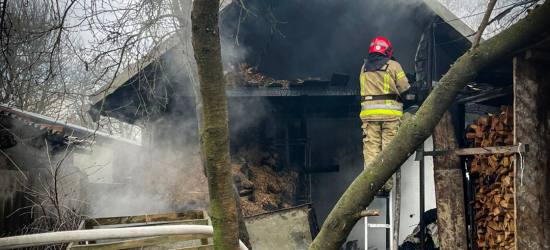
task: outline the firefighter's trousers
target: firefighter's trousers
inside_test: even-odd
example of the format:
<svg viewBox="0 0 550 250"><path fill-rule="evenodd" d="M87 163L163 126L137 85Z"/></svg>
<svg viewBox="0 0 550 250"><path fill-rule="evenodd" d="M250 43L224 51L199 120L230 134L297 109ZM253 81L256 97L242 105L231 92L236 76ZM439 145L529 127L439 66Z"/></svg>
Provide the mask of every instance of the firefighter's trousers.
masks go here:
<svg viewBox="0 0 550 250"><path fill-rule="evenodd" d="M397 120L385 121L364 121L362 126L364 137L363 141L364 167L366 168L368 165L397 134L401 122L398 118ZM385 185L384 189L388 191L392 189L394 179L390 178Z"/></svg>

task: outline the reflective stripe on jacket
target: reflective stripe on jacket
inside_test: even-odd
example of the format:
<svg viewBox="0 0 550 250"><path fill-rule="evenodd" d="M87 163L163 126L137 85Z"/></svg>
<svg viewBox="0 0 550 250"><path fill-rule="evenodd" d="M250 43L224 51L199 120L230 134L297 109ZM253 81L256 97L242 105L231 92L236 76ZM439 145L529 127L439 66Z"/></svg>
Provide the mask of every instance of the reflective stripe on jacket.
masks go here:
<svg viewBox="0 0 550 250"><path fill-rule="evenodd" d="M390 59L386 64L376 71L371 71L365 72L363 64L360 76L361 92L361 96L372 96L390 94L395 94L399 95L410 88L407 77L405 75L400 64ZM394 100L367 100L361 103L362 108L360 115L363 120L381 121L398 119L403 113L403 105L401 102Z"/></svg>

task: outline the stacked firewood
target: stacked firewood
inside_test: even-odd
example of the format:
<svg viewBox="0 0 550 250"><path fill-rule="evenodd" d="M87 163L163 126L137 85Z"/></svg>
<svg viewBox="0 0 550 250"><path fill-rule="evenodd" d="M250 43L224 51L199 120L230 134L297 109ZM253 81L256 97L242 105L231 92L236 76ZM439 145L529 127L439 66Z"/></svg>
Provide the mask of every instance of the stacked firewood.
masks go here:
<svg viewBox="0 0 550 250"><path fill-rule="evenodd" d="M513 165L514 157L513 153L504 153L506 154L476 155L471 164L470 173L472 178L475 180L476 192L475 200L469 203L474 207L476 212L474 221L477 226L475 237L477 244L473 249L514 249L515 224L514 219L514 169ZM469 126L473 132L467 134L467 137L474 147L491 147L513 145L514 141L513 134L513 107L507 106L502 106L500 115L490 114L486 117L482 117L478 118L477 124Z"/></svg>

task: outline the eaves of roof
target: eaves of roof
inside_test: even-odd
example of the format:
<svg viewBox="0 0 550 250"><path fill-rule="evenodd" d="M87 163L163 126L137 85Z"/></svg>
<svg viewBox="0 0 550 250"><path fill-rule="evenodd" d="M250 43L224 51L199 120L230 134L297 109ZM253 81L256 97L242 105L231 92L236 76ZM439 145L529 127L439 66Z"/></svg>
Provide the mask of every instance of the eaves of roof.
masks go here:
<svg viewBox="0 0 550 250"><path fill-rule="evenodd" d="M86 105L83 109L84 112L88 112L91 108L91 106L96 104L103 100L107 96L111 94L142 70L150 64L160 58L160 56L177 45L179 41L179 37L173 36L160 43L156 50L150 52L147 56L142 58L132 65L123 70L114 80L111 84L106 85L91 95L90 99L92 103L91 105ZM436 0L419 0L423 3L432 11L455 30L470 41L474 41L471 35L475 32L460 19L440 3ZM224 2L225 5L220 6L220 13L236 2L232 1Z"/></svg>
<svg viewBox="0 0 550 250"><path fill-rule="evenodd" d="M132 144L137 146L141 146L140 142L135 141L110 135L106 133L90 129L80 126L63 122L58 119L14 108L0 102L0 113L4 113L7 116L14 119L23 120L29 125L41 130L45 129L50 130L54 133L58 133L64 136L75 137L84 140L100 140L104 141L108 140Z"/></svg>

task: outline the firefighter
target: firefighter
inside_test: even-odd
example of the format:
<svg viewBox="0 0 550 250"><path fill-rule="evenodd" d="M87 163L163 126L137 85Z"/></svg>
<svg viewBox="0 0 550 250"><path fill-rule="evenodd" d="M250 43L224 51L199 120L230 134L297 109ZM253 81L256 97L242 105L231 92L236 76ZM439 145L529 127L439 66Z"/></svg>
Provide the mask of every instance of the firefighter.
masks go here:
<svg viewBox="0 0 550 250"><path fill-rule="evenodd" d="M362 66L360 75L361 93L361 110L360 117L363 123L362 128L364 136L363 143L364 165L365 169L369 164L393 138L396 135L401 122L401 117L403 113L403 105L402 94L410 88L407 78L399 63L391 59L393 51L390 41L382 37L377 37L371 42L368 58ZM382 191L390 191L393 185L391 177L384 186Z"/></svg>

